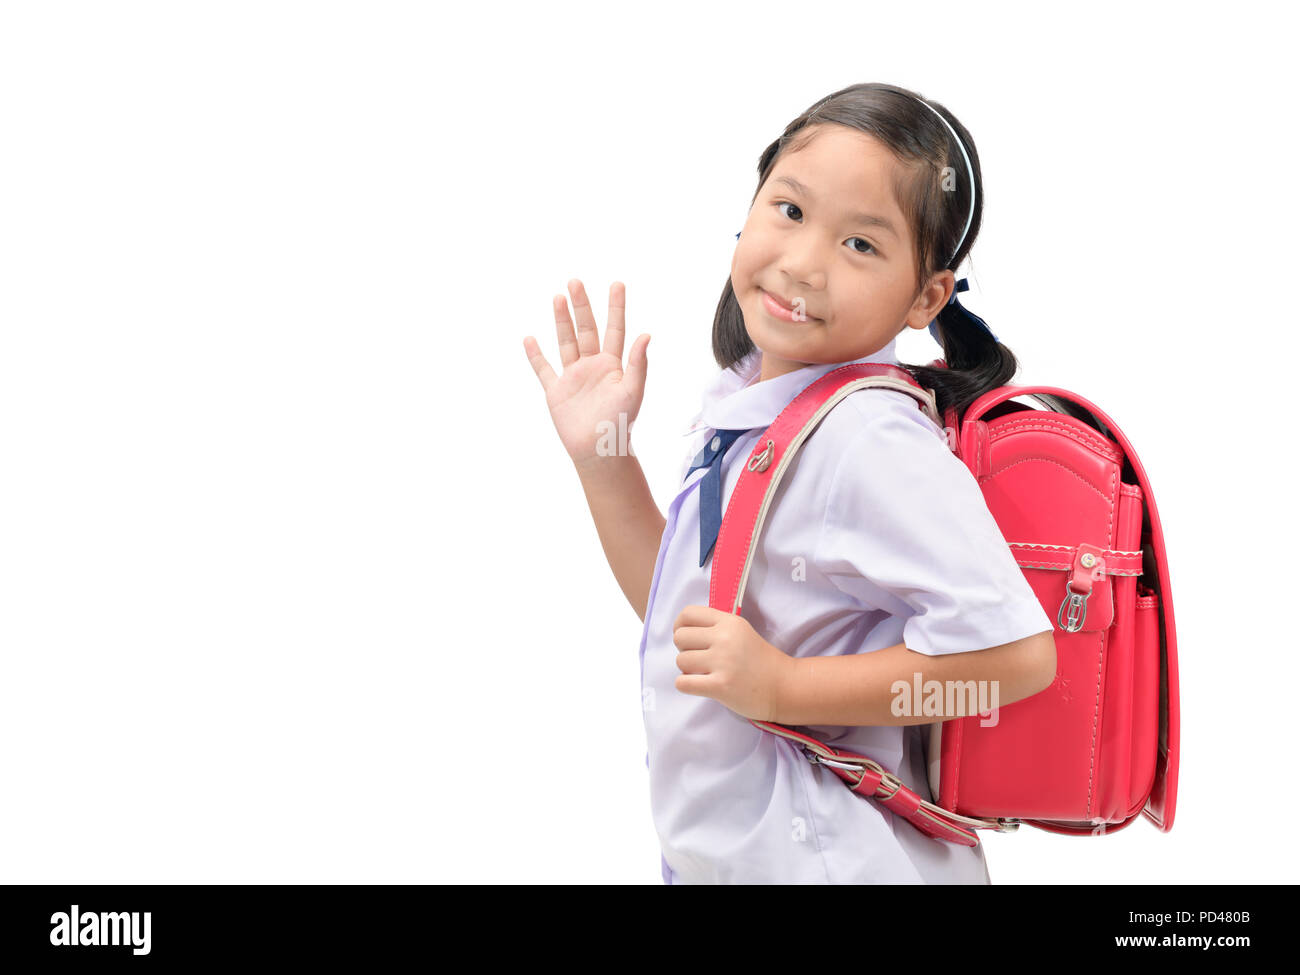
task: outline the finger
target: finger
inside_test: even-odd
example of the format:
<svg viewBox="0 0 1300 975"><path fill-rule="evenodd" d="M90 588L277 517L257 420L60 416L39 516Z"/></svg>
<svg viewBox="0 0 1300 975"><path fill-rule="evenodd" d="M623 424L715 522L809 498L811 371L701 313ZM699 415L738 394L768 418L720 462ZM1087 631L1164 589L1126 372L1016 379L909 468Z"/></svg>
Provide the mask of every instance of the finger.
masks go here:
<svg viewBox="0 0 1300 975"><path fill-rule="evenodd" d="M567 300L563 295L556 295L553 299L553 309L556 325L557 339L562 367L566 368L579 358L579 347L574 332L573 322L569 315Z"/></svg>
<svg viewBox="0 0 1300 975"><path fill-rule="evenodd" d="M598 328L585 289L580 280L572 279L568 284L577 326L577 341L579 353L584 356L597 354L600 350Z"/></svg>
<svg viewBox="0 0 1300 975"><path fill-rule="evenodd" d="M526 354L545 391L549 393L552 385L556 380L556 375L542 353L536 340L531 336L526 336L523 341Z"/></svg>
<svg viewBox="0 0 1300 975"><path fill-rule="evenodd" d="M673 625L674 629L684 626L708 626L713 624L721 612L706 605L692 604L684 607L679 614Z"/></svg>
<svg viewBox="0 0 1300 975"><path fill-rule="evenodd" d="M688 651L708 649L711 645L709 628L696 626L683 626L675 629L673 635L673 643L679 650Z"/></svg>
<svg viewBox="0 0 1300 975"><path fill-rule="evenodd" d="M637 339L630 351L628 365L624 372L625 381L629 383L634 389L644 389L648 365L647 350L650 336L644 334Z"/></svg>
<svg viewBox="0 0 1300 975"><path fill-rule="evenodd" d="M713 678L708 675L693 675L681 674L675 680L674 685L677 690L684 693L705 697L713 697Z"/></svg>
<svg viewBox="0 0 1300 975"><path fill-rule="evenodd" d="M709 660L707 653L700 651L685 651L677 655L675 663L683 674L700 675L710 673Z"/></svg>
<svg viewBox="0 0 1300 975"><path fill-rule="evenodd" d="M625 331L625 286L620 282L615 282L611 285L609 309L604 345L604 352L613 355L621 364L623 357L623 350Z"/></svg>

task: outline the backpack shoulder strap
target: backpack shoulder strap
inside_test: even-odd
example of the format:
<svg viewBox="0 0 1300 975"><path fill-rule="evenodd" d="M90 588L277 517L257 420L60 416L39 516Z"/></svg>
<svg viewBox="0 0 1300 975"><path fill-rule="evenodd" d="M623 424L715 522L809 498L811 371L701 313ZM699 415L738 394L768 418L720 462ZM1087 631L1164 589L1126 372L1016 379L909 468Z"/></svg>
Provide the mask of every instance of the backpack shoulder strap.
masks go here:
<svg viewBox="0 0 1300 975"><path fill-rule="evenodd" d="M759 437L732 493L720 527L713 557L709 606L729 612L739 613L756 543L775 492L799 449L833 407L858 388L877 387L899 390L913 396L927 416L942 427L933 392L919 385L904 369L884 363L856 363L832 370L803 389Z"/></svg>
<svg viewBox="0 0 1300 975"><path fill-rule="evenodd" d="M709 606L738 615L759 534L777 488L801 446L835 405L857 389L876 387L898 390L915 397L918 407L942 427L933 392L919 385L906 370L885 363L857 363L834 369L803 389L758 438L734 487L719 532L713 556ZM962 816L921 797L894 774L868 757L838 749L783 725L749 719L755 727L791 742L809 761L827 767L861 797L873 799L931 837L966 846L978 846L977 829L1015 830L1001 821Z"/></svg>

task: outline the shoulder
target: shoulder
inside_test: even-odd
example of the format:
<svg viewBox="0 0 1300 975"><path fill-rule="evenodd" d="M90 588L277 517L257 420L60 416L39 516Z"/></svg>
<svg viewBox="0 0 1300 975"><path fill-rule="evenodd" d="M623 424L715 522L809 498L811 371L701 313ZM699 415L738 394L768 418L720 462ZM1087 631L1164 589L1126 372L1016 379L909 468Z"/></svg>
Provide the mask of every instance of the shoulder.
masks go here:
<svg viewBox="0 0 1300 975"><path fill-rule="evenodd" d="M949 452L946 432L926 415L915 398L901 391L877 387L855 390L834 406L805 443L801 452L807 454L806 467L817 469L820 475L833 479L848 457L850 469L856 463L877 463L886 455L896 462L906 459L898 455L929 455L932 459Z"/></svg>
<svg viewBox="0 0 1300 975"><path fill-rule="evenodd" d="M927 416L916 398L899 390L884 388L867 388L853 391L831 413L841 413L842 424L850 427L849 433L861 437L865 431L885 426L900 426L911 429L935 439L944 440L944 430Z"/></svg>
<svg viewBox="0 0 1300 975"><path fill-rule="evenodd" d="M905 392L871 386L851 392L825 415L799 450L787 479L793 482L785 489L798 495L807 517L816 518L824 531L844 522L864 528L872 523L861 516L864 509L878 510L908 503L909 497L929 495L955 484L965 471L964 465L951 454L943 431L920 410L917 400Z"/></svg>
<svg viewBox="0 0 1300 975"><path fill-rule="evenodd" d="M852 392L825 417L826 430L815 433L809 441L809 468L815 469L825 498L825 524L871 525L876 519L866 513L883 511L908 512L940 510L960 522L984 505L981 489L965 464L952 451L947 432L924 413L915 398L898 390L871 388ZM815 443L824 431L829 434L821 443Z"/></svg>

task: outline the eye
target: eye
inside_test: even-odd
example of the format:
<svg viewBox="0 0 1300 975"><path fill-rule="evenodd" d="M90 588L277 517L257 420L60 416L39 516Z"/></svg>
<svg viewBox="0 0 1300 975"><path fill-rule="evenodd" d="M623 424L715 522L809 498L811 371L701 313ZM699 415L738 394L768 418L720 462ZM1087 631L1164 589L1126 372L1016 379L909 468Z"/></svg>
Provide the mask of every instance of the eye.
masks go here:
<svg viewBox="0 0 1300 975"><path fill-rule="evenodd" d="M860 237L855 237L848 239L851 241L858 241L866 246L866 250L856 248L852 248L855 253L864 255L874 253L878 253L873 245L868 241ZM782 207L790 207L799 215L791 219L798 219L802 214L800 208L795 204L785 201L777 201L773 204L778 210ZM784 214L786 211L780 211Z"/></svg>

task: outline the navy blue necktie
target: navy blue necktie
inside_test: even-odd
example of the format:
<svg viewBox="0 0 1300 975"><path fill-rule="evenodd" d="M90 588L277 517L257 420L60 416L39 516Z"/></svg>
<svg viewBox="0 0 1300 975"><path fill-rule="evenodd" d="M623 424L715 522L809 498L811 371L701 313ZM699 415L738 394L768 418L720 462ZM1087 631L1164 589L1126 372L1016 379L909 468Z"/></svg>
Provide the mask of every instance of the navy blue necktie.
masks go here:
<svg viewBox="0 0 1300 975"><path fill-rule="evenodd" d="M722 518L721 509L721 471L723 456L736 439L749 431L745 429L717 429L714 436L697 457L686 476L703 467L708 468L700 484L700 567L704 566L716 542Z"/></svg>

